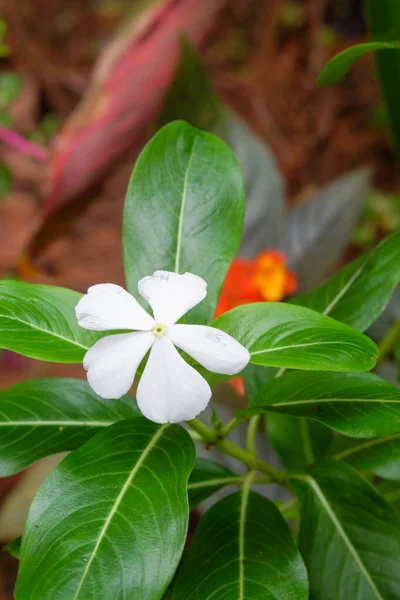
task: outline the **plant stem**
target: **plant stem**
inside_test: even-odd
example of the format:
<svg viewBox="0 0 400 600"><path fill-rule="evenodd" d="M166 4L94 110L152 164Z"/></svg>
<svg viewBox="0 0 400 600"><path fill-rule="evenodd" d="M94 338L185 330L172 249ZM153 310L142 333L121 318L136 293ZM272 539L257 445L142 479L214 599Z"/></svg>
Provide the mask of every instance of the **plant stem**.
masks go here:
<svg viewBox="0 0 400 600"><path fill-rule="evenodd" d="M246 444L247 449L255 459L257 458L256 439L257 434L259 427L261 419L261 415L256 415L251 418L247 429Z"/></svg>
<svg viewBox="0 0 400 600"><path fill-rule="evenodd" d="M376 367L379 366L383 361L392 351L397 341L400 340L400 316L386 335L381 341L379 345L379 352L375 368Z"/></svg>
<svg viewBox="0 0 400 600"><path fill-rule="evenodd" d="M243 422L243 419L239 419L238 417L234 417L233 419L224 426L220 432L219 437L223 439L224 438L228 437L232 430L234 430L239 424Z"/></svg>
<svg viewBox="0 0 400 600"><path fill-rule="evenodd" d="M225 439L220 441L214 432L203 422L200 419L196 418L186 423L202 437L204 442L208 444L213 445L221 452L232 457L245 464L249 467L260 471L269 476L270 480L286 485L287 483L287 474L256 457L250 452Z"/></svg>

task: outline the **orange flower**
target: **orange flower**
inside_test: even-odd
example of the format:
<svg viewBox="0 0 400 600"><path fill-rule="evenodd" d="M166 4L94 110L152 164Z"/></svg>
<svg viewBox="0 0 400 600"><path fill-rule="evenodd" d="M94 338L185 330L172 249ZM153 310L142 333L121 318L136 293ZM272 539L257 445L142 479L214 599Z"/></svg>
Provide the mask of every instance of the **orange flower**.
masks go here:
<svg viewBox="0 0 400 600"><path fill-rule="evenodd" d="M285 254L275 250L266 250L257 255L253 260L238 258L234 260L227 274L216 311L217 316L237 306L254 302L273 301L279 301L297 290L297 280L295 274L287 269Z"/></svg>
<svg viewBox="0 0 400 600"><path fill-rule="evenodd" d="M297 288L297 282L296 275L287 269L285 254L273 249L263 251L252 260L240 258L234 260L227 274L216 311L216 317L237 306L254 302L279 301L295 292ZM242 378L236 377L228 381L238 395L244 396L245 392Z"/></svg>

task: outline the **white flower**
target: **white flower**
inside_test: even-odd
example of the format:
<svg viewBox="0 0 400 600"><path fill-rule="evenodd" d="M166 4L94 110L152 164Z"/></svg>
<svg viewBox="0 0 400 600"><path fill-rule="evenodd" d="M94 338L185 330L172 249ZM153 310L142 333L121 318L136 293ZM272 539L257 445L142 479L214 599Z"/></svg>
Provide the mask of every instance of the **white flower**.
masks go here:
<svg viewBox="0 0 400 600"><path fill-rule="evenodd" d="M187 353L208 370L217 373L231 375L238 373L248 364L250 356L248 350L226 333L215 328L201 325L175 324L181 317L205 298L207 284L203 279L190 273L180 274L164 271L157 271L152 275L140 280L138 286L139 292L152 308L154 319L141 307L134 297L119 286L112 284L103 284L92 286L76 306L76 315L80 326L86 329L99 331L118 330L137 330L133 332L112 335L102 338L86 353L83 363L90 386L103 398L118 398L125 394L132 386L137 368L146 354L151 349L145 369L138 385L137 400L141 412L149 419L158 423L177 422L192 419L206 407L211 397L211 389L206 380L180 356L175 346Z"/></svg>

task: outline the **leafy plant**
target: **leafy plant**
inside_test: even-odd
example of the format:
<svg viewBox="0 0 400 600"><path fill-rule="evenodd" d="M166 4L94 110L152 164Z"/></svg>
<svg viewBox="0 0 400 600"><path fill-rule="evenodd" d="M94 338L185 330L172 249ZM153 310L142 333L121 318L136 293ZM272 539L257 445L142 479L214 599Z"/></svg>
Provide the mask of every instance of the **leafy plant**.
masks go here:
<svg viewBox="0 0 400 600"><path fill-rule="evenodd" d="M188 407L205 393L215 380L228 379L249 361L244 374L251 405L225 424L215 415L211 427L193 413L185 428L156 414L153 422L143 417L132 395L105 400L94 393L86 382L69 379L28 380L0 393L0 473L15 473L41 457L61 451L71 451L44 481L32 504L22 539L11 544L10 551L21 558L15 597L19 600L73 600L94 598L198 600L252 598L307 599L309 592L316 600L395 598L399 597L400 530L395 509L354 467L387 474L387 453L376 453L373 460L354 460L356 444L373 446L400 434L400 390L370 371L384 352L389 354L398 340L395 327L380 349L363 332L383 311L400 279L400 234L395 233L374 250L349 265L317 289L286 304L270 302L240 306L213 319L222 283L241 241L245 200L241 169L232 151L219 139L180 121L165 126L147 145L136 164L126 197L123 233L124 264L129 294L117 286L97 285L84 296L67 289L3 280L0 289L0 346L42 361L84 363L92 386L95 367L109 399L114 385L129 387L137 367L139 408L146 387L148 405L165 409L179 401ZM203 517L183 558L190 509L229 484L240 488L212 506ZM279 470L258 456L255 439L265 415L266 429L288 469ZM248 473L227 469L207 459L195 459L195 444L210 446L246 465ZM276 504L253 490L254 484L268 486L274 482L287 490L289 504ZM247 422L246 446L235 445L228 436L242 422ZM333 461L326 459L333 436L344 443ZM135 361L139 340L150 340L142 349L142 358L151 346L150 356ZM299 548L285 517L300 527ZM172 364L165 348L172 341L179 348ZM156 323L144 309L152 306ZM161 316L175 314L168 322Z"/></svg>

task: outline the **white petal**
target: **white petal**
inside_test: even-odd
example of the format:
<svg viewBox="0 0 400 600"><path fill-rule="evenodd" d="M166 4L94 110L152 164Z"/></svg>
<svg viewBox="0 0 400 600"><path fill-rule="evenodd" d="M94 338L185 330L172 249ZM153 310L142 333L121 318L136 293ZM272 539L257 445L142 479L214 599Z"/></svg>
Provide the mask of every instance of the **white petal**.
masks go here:
<svg viewBox="0 0 400 600"><path fill-rule="evenodd" d="M83 365L87 372L88 383L97 394L104 398L119 398L129 391L133 383L137 368L154 341L154 336L149 332L137 332L133 333L117 334L104 337L93 345L86 354L83 361Z"/></svg>
<svg viewBox="0 0 400 600"><path fill-rule="evenodd" d="M203 377L194 369L183 360L167 336L156 339L150 353L149 358L137 390L137 400L139 408L145 417L157 423L175 423L192 419L205 409L211 397L211 388Z"/></svg>
<svg viewBox="0 0 400 600"><path fill-rule="evenodd" d="M123 329L148 330L153 326L154 322L153 318L142 308L135 298L121 287L114 284L100 284L92 286L88 289L88 293L81 298L77 305L75 310L79 325L84 328L90 330L103 331Z"/></svg>
<svg viewBox="0 0 400 600"><path fill-rule="evenodd" d="M218 329L209 326L177 324L169 327L168 334L173 343L193 358L208 370L217 373L231 375L238 373L248 364L250 357L248 350L228 334Z"/></svg>
<svg viewBox="0 0 400 600"><path fill-rule="evenodd" d="M207 283L199 276L189 273L181 274L165 271L156 271L153 275L141 279L138 284L139 293L151 306L156 321L166 324L172 324L179 320L184 314L204 299L207 293Z"/></svg>

